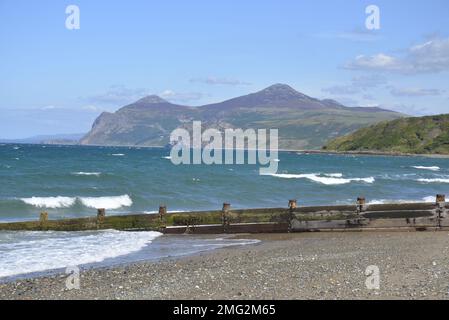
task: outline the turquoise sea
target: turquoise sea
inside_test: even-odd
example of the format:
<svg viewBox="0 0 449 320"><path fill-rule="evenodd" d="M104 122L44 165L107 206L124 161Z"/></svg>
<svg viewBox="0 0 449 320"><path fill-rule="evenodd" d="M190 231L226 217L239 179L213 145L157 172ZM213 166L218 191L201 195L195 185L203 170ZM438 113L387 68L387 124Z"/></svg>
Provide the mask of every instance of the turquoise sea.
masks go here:
<svg viewBox="0 0 449 320"><path fill-rule="evenodd" d="M45 210L53 218L88 216L96 214L96 208L106 208L109 214L123 214L141 212L151 213L158 209L159 204L166 204L169 211L220 209L223 202L230 202L234 208L267 207L286 207L289 199L298 199L299 205L309 205L353 203L358 196L363 195L371 202L400 201L422 201L439 193L449 193L449 159L441 158L346 155L304 154L293 152L280 152L277 175L260 176L258 165L173 165L169 159L170 150L153 148L126 148L36 145L0 145L0 221L37 219L40 211Z"/></svg>
<svg viewBox="0 0 449 320"><path fill-rule="evenodd" d="M160 204L166 204L169 211L220 209L223 202L230 202L233 208L286 207L289 199L298 199L298 205L352 204L358 196L365 196L370 203L417 201L434 201L437 193L449 194L449 158L311 154L294 152L280 152L278 156L278 173L273 175L259 175L259 165L173 165L169 158L171 150L153 148L99 147L3 144L0 148L0 222L38 219L40 211L47 211L51 219L69 217L96 216L96 208L106 208L108 214L153 213L157 211ZM237 244L252 244L247 241L232 240L215 237L205 239L189 238L183 239L166 237L154 232L121 232L109 230L97 232L0 232L0 278L64 268L70 265L107 265L164 256L188 254L219 247Z"/></svg>

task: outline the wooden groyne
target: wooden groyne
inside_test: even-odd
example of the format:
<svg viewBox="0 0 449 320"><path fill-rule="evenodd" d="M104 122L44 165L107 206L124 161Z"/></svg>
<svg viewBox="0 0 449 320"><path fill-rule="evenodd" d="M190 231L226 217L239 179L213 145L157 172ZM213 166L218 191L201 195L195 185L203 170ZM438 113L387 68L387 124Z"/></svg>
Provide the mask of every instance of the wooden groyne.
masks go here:
<svg viewBox="0 0 449 320"><path fill-rule="evenodd" d="M47 212L40 213L40 218L36 221L5 223L0 223L0 230L59 231L77 231L111 229L133 231L157 231L168 234L182 234L189 233L198 234L300 232L327 231L352 231L407 230L411 231L440 230L449 230L449 205L445 199L445 195L437 195L434 203L368 204L364 197L359 197L354 205L315 206L301 207L297 205L297 200L289 200L287 208L242 209L232 209L231 204L225 202L221 210L211 211L183 212L169 213L165 205L161 205L157 214L143 214L108 216L105 209L98 209L95 217L55 220L50 220Z"/></svg>

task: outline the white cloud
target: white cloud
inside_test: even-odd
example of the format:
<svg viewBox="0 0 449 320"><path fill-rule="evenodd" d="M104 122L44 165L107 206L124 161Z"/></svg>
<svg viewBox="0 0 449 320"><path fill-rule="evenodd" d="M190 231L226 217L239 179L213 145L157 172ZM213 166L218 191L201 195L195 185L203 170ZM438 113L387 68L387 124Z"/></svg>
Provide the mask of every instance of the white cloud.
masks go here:
<svg viewBox="0 0 449 320"><path fill-rule="evenodd" d="M381 53L369 56L363 55L358 56L352 61L345 66L346 68L351 69L368 69L372 70L395 71L400 71L403 67L401 61L394 57Z"/></svg>
<svg viewBox="0 0 449 320"><path fill-rule="evenodd" d="M345 68L355 70L372 70L396 73L408 74L429 73L437 73L449 70L449 38L435 38L422 44L413 46L406 50L405 54L398 56L388 55L384 53L380 53L372 55L360 55L345 65Z"/></svg>

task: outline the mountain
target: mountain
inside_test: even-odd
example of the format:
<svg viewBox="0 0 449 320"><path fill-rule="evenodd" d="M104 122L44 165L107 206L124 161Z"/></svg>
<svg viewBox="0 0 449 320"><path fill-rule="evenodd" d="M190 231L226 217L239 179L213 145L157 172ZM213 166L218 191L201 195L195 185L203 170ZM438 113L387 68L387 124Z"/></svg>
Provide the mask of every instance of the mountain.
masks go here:
<svg viewBox="0 0 449 320"><path fill-rule="evenodd" d="M34 144L55 144L59 142L58 144L77 144L81 138L85 136L85 133L80 133L76 134L66 134L44 135L40 135L22 139L0 139L0 143L13 143Z"/></svg>
<svg viewBox="0 0 449 320"><path fill-rule="evenodd" d="M254 128L279 129L279 147L285 149L319 149L330 138L346 134L355 130L381 121L399 118L404 115L395 112L378 108L349 108L331 99L322 100L310 97L297 91L285 84L276 84L261 91L221 102L198 107L192 107L174 104L155 96L145 97L112 113L104 112L95 121L90 132L79 143L90 145L156 146L163 146L169 143L170 133L177 128L190 128L194 120L202 121L203 128L215 128L221 130L228 128Z"/></svg>
<svg viewBox="0 0 449 320"><path fill-rule="evenodd" d="M405 118L384 122L365 128L363 128L351 134L337 138L329 142L323 149L327 150L344 151L370 151L391 152L417 154L449 154L449 114L432 116Z"/></svg>

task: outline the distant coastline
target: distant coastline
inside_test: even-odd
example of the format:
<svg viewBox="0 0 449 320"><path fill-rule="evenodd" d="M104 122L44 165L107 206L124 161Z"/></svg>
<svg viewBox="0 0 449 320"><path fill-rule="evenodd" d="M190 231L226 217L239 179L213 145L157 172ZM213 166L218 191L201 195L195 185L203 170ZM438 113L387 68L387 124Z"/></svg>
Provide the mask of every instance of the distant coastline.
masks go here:
<svg viewBox="0 0 449 320"><path fill-rule="evenodd" d="M409 157L418 157L441 158L449 158L449 154L417 154L411 153L391 152L370 150L360 151L335 151L331 150L307 149L286 149L282 148L277 150L280 152L292 152L308 154L317 154L340 155L356 155L379 156ZM69 143L25 143L1 142L0 140L0 144L7 145L31 145L54 146L69 146L92 147L120 148L125 148L140 149L144 148L153 149L169 149L165 146L149 145L135 146L137 145L97 145L91 144ZM233 150L239 150L238 148Z"/></svg>

